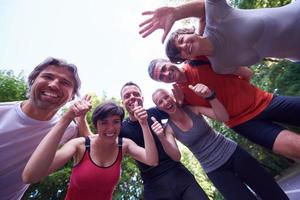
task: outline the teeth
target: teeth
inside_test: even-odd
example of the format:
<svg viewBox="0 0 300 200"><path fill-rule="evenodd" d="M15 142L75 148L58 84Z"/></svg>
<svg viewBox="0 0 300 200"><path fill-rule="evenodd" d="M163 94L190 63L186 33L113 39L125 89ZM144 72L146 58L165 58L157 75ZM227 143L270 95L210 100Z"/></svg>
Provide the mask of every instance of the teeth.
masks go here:
<svg viewBox="0 0 300 200"><path fill-rule="evenodd" d="M59 96L56 94L48 92L44 92L44 95L57 98Z"/></svg>
<svg viewBox="0 0 300 200"><path fill-rule="evenodd" d="M115 135L114 133L109 134L109 133L104 134L109 137L111 137Z"/></svg>

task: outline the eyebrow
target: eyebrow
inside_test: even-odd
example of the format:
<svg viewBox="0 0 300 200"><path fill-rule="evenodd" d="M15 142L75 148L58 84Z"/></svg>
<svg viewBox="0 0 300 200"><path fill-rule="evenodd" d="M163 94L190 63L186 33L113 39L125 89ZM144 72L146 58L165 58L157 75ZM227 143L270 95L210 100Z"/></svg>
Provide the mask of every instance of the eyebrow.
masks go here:
<svg viewBox="0 0 300 200"><path fill-rule="evenodd" d="M166 68L166 64L163 64L161 67L160 73L159 76L159 80L163 81L162 80L163 76L162 78L162 72L161 74L162 70L164 70Z"/></svg>

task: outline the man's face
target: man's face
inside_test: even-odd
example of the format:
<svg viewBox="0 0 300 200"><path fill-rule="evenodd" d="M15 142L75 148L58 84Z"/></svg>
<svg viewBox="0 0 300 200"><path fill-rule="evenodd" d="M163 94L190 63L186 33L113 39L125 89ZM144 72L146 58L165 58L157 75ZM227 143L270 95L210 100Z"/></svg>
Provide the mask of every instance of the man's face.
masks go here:
<svg viewBox="0 0 300 200"><path fill-rule="evenodd" d="M75 83L74 78L72 72L65 68L59 67L54 66L50 65L41 72L36 78L33 84L30 91L30 102L39 108L48 110L50 109L57 110L70 100L71 100L74 94L74 87Z"/></svg>
<svg viewBox="0 0 300 200"><path fill-rule="evenodd" d="M173 83L178 81L180 76L182 72L178 69L179 68L170 62L159 62L155 65L154 74L153 78L158 81L161 81L167 83Z"/></svg>
<svg viewBox="0 0 300 200"><path fill-rule="evenodd" d="M134 85L128 85L130 86L126 86L122 89L122 93L121 99L122 97L122 103L125 108L129 113L133 113L134 105L135 102L137 102L139 106L143 106L143 100L144 100L140 90L139 89L139 88Z"/></svg>

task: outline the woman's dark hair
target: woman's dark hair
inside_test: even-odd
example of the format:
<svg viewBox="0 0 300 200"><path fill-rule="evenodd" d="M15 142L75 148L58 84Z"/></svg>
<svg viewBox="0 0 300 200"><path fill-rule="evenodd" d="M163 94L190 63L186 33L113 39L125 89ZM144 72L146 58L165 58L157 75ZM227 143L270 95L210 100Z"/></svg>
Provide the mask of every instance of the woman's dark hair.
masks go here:
<svg viewBox="0 0 300 200"><path fill-rule="evenodd" d="M172 63L180 64L181 63L185 61L187 59L184 59L181 57L179 49L176 47L175 42L178 36L182 34L191 34L195 33L195 28L186 28L182 29L178 29L170 35L166 44L166 48L165 51L167 56Z"/></svg>
<svg viewBox="0 0 300 200"><path fill-rule="evenodd" d="M102 103L96 107L92 115L92 121L95 128L97 128L97 126L96 125L98 120L102 120L106 118L107 117L116 115L121 117L120 118L121 122L123 121L124 117L124 110L120 105L119 107L116 103L109 101Z"/></svg>

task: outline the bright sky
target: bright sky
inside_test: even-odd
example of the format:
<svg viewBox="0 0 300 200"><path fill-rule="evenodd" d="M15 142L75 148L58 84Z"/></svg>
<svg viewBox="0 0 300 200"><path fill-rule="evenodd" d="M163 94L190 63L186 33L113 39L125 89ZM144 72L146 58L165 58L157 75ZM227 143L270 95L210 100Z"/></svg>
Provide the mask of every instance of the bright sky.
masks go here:
<svg viewBox="0 0 300 200"><path fill-rule="evenodd" d="M166 87L165 84L155 82L148 77L147 69L148 63L154 58L165 57L164 48L161 42L162 31L158 31L144 39L138 34L139 29L138 25L147 17L141 15L142 11L151 10L164 4L164 0L117 0L111 1L88 0L0 0L0 69L13 69L16 75L23 70L26 77L35 66L49 56L61 58L77 65L82 82L81 93L94 92L100 97L104 91L109 98L113 96L119 99L119 92L122 85L128 81L133 81L140 85L144 94L146 107L152 106L151 94L157 87Z"/></svg>

